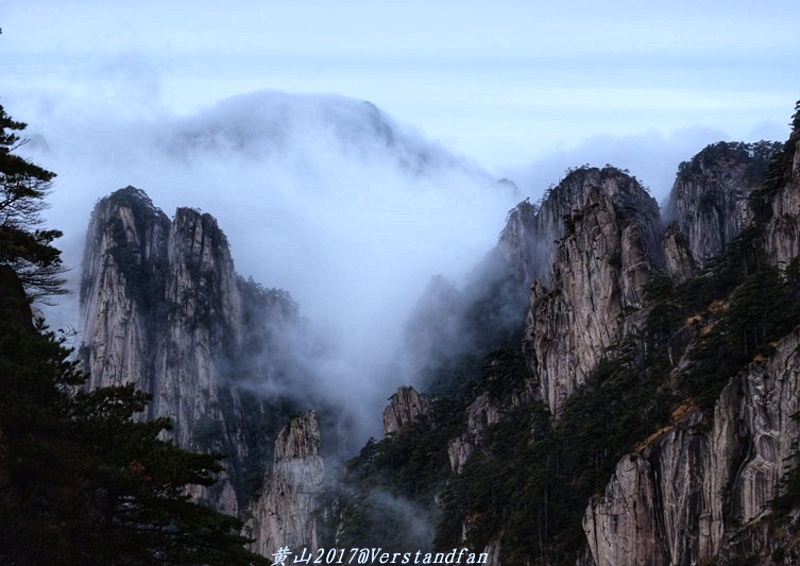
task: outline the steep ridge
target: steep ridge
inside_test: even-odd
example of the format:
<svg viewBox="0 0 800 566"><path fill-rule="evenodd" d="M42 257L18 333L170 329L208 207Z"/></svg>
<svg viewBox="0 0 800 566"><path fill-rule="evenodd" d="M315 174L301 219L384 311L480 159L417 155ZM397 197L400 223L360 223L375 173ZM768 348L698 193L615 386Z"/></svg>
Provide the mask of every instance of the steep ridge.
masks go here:
<svg viewBox="0 0 800 566"><path fill-rule="evenodd" d="M535 282L554 287L556 254L565 231L574 229L574 217L598 191L612 200L615 213L624 214L627 223L638 227L629 229L626 238L637 237L648 262L659 266L662 262L659 241L660 228L657 205L636 180L623 171L608 166L603 169L585 167L572 169L560 183L548 190L538 205L525 200L509 211L496 245L476 266L462 289L438 276L433 278L407 325L408 347L413 352L423 379L434 393L452 393L461 389L453 382L453 375L460 375L464 382L479 378L484 358L493 351L516 347L519 341L519 330L524 324L531 297L530 288Z"/></svg>
<svg viewBox="0 0 800 566"><path fill-rule="evenodd" d="M582 520L595 564L689 564L696 563L743 564L796 563L800 555L796 530L772 502L788 489L782 500L784 512L798 505L790 483L782 484L786 471L797 465L798 394L800 376L797 279L800 182L796 165L800 159L800 111L795 115L793 135L771 162L769 174L761 188L752 191L747 214L753 220L717 263L713 276L725 277L731 264L745 267L735 291L716 303L724 314L713 314L713 308L700 316L702 330L686 356L675 364L676 381L705 369L708 381L714 382L714 372L708 372L704 357L717 334L723 340L741 340L727 329L746 326L758 337L736 345L746 350L736 364L722 374L724 386L717 397L699 407L690 401L673 414L672 422L648 439L640 449L621 460L603 494L593 498Z"/></svg>
<svg viewBox="0 0 800 566"><path fill-rule="evenodd" d="M421 395L412 387L407 386L399 388L390 398L390 404L384 409L383 416L383 427L384 435L394 434L406 428L416 422L424 421L430 411L430 401L425 397Z"/></svg>
<svg viewBox="0 0 800 566"><path fill-rule="evenodd" d="M433 455L448 454L449 471L428 471L421 481L440 486L439 507L427 515L437 525L433 547L442 551L461 544L487 553L493 564L740 564L744 558L758 564L797 560L797 537L770 504L781 493L784 474L799 458L791 440L797 435L797 320L800 316L797 270L798 220L796 130L788 144L716 144L681 166L671 200L673 223L664 227L655 203L633 177L611 167L573 169L539 206L525 202L511 212L497 247L481 265L502 284L484 287L486 305L503 283L534 276L521 353L512 345L484 355L478 372L454 372L448 378L474 381L464 393L447 442L433 441L437 413L412 431ZM411 452L421 448L407 430L366 448L355 464L365 482L391 486L393 495L424 501L394 479L408 473L409 466L376 469L365 464L393 456L401 445ZM434 306L449 305L432 322L447 322L448 342L477 332L447 318L449 306L477 305L463 292L439 280ZM492 332L491 318L472 318L480 332ZM790 486L786 508L800 500ZM557 235L546 242L535 239L545 233Z"/></svg>
<svg viewBox="0 0 800 566"><path fill-rule="evenodd" d="M762 185L771 157L780 149L781 143L761 141L753 144L720 142L708 146L688 161L680 164L675 182L663 214L667 220L675 223L676 230L683 235L692 258L699 266L703 266L712 258L720 253L748 224L752 218L752 212L748 204L748 196Z"/></svg>
<svg viewBox="0 0 800 566"><path fill-rule="evenodd" d="M319 454L320 432L316 414L312 411L305 411L291 419L289 424L280 431L275 441L274 461L265 478L262 493L249 507L247 528L255 540L251 549L264 556L270 556L281 547L287 546L293 549L304 547L314 554L322 543L322 526L316 517L321 510L317 495L321 494L325 477L324 459Z"/></svg>
<svg viewBox="0 0 800 566"><path fill-rule="evenodd" d="M799 431L793 416L800 408L796 392L800 386L800 360L797 355L800 335L795 332L776 345L776 353L766 360L754 362L743 374L734 378L719 397L711 419L699 411L692 411L664 430L643 449L620 461L603 495L593 499L584 516L583 525L597 565L626 564L679 564L717 560L724 565L748 555L759 563L769 563L772 553L785 544L763 536L771 517L770 501L778 495L787 464L796 461L793 443Z"/></svg>
<svg viewBox="0 0 800 566"><path fill-rule="evenodd" d="M155 208L145 194L131 187L117 193L118 198L102 200L96 205L88 233L84 259L80 297L83 315L84 343L83 355L87 358L92 387L114 385L132 381L142 390L153 391L149 375L153 372L146 366L151 359L148 340L149 324L137 303L150 303L152 296L148 289L142 289L137 285L142 278L159 282L164 275L155 258L165 257L170 225L169 219L160 211ZM142 266L150 269L150 273L142 273Z"/></svg>
<svg viewBox="0 0 800 566"><path fill-rule="evenodd" d="M172 222L153 204L144 192L129 186L98 202L88 232L81 295L85 342L80 351L94 387L132 382L153 396L146 418L169 417L173 424L171 436L180 446L228 454L227 477L204 496L223 511L235 514L254 488L252 476L262 476L269 449L264 447L264 434L269 435L292 404L288 399L273 399L269 407L251 392L254 380L276 377L261 374L264 362L255 363L253 354L244 348L258 341L266 351L277 345L267 327L289 329L296 308L286 293L265 290L236 276L226 239L213 217L188 208L178 208ZM261 358L274 361L280 357L268 351L259 353ZM254 311L262 313L260 320L253 320Z"/></svg>
<svg viewBox="0 0 800 566"><path fill-rule="evenodd" d="M635 332L633 314L641 309L643 304L642 290L650 271L662 264L658 246L660 222L657 204L634 179L615 168L581 169L570 174L562 184L573 194L582 195L575 202L575 206L564 218L566 232L556 251L551 290L537 281L533 286L525 333L524 350L533 378L540 385L542 397L552 414L558 416L572 393L585 382L608 348L617 343L626 333Z"/></svg>
<svg viewBox="0 0 800 566"><path fill-rule="evenodd" d="M452 394L458 392L468 380L480 374L484 357L494 350L506 348L516 343L532 278L539 274L542 265L538 260L544 230L557 229L549 226L541 227L538 214L540 208L527 200L520 203L508 212L505 226L499 235L497 244L471 272L462 289L439 275L432 278L406 323L406 350L411 353L411 365L431 392L439 394ZM452 381L455 374L463 378L461 383Z"/></svg>
<svg viewBox="0 0 800 566"><path fill-rule="evenodd" d="M800 553L794 527L769 504L781 492L784 473L798 461L796 450L800 337L797 333L800 239L800 112L791 139L778 152L773 144L734 146L735 160L713 145L681 167L671 199L674 222L664 229L655 202L631 175L611 167L574 169L537 205L525 201L512 210L495 249L482 261L463 290L436 278L409 326L436 396L401 387L384 413L384 439L369 442L344 472L343 482L330 491L319 449L320 426L314 413L301 413L275 437L288 403L279 396L254 402L245 392L259 378L277 384L286 377L280 344L297 309L282 292L267 292L236 278L223 236L211 217L181 208L172 222L135 188L99 203L89 236L87 270L81 292L89 340L82 352L97 380L134 380L155 395L151 416L180 415L175 439L207 449L227 449L235 465L219 493L204 496L233 511L244 508L255 488L261 495L248 507L257 550L268 555L280 546L369 545L406 549L467 547L488 554L491 564L616 564L791 563ZM254 296L267 316L252 320ZM765 153L775 154L768 173L760 169ZM255 347L264 349L256 359L241 354Z"/></svg>
<svg viewBox="0 0 800 566"><path fill-rule="evenodd" d="M498 343L500 349L483 353L467 374L463 366L453 365L450 378L475 381L456 401L435 397L428 418L370 445L350 465L358 493L377 486L396 501L401 499L418 506L426 521L437 526L434 547L442 550L465 544L492 557L492 563L514 562L553 549L549 538L564 530L565 512L553 509L549 498L561 499L563 490L540 483L558 472L558 452L567 449L555 435L546 402L549 392L564 386L562 381L544 387L536 371L555 358L555 346L569 350L569 324L564 324L564 336L548 336L543 330L545 322L557 317L531 315L528 330L530 339L525 354L519 349L524 322L518 314L512 340ZM611 168L573 170L539 207L525 201L510 212L496 249L482 262L464 292L436 279L437 292L424 297L433 307L428 313L430 322L446 326L450 338L474 345L473 336L498 330L497 318L476 316L483 306L513 306L496 295L508 283L529 295L524 277L539 276L548 283L561 285L580 318L598 328L607 323L609 334L598 339L597 360L641 320L642 297L640 289L651 269L660 265L660 222L655 201L627 173ZM570 488L572 536L580 532L580 514L588 493ZM593 306L593 294L606 284L612 286L605 303ZM418 453L427 453L430 460L446 462L446 467L419 467ZM454 322L447 309L466 305L471 316ZM533 292L544 313L566 308L563 303L547 303ZM539 247L561 262L545 268ZM358 523L344 514L345 531L359 530ZM581 383L574 383L559 400L558 410ZM468 347L455 360L474 359L475 351ZM592 362L587 360L584 381L589 383ZM542 530L534 537L529 535L534 521ZM602 243L603 254L589 253ZM516 304L523 313L527 297ZM612 307L611 324L603 318ZM433 343L439 347L451 344L450 340ZM437 306L443 309L440 315L431 315ZM583 464L579 457L568 464ZM439 413L445 406L450 416ZM400 537L398 543L407 543L408 538ZM561 280L573 282L570 289ZM398 540L397 534L383 540ZM369 498L360 505L370 506Z"/></svg>

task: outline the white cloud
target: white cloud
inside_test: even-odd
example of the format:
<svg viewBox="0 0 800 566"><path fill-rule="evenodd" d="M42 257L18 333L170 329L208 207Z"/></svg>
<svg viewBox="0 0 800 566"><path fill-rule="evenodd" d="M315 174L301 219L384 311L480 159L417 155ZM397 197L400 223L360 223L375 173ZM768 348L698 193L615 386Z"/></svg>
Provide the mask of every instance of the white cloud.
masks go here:
<svg viewBox="0 0 800 566"><path fill-rule="evenodd" d="M177 206L197 206L217 216L231 240L239 271L293 292L309 315L325 314L334 325L346 310L357 321L390 321L402 312L420 283L436 272L459 273L495 240L510 199L486 199L475 164L447 167L448 153L422 138L441 140L499 174L511 175L534 198L569 167L587 162L627 168L663 200L678 163L717 139L783 139L800 84L795 5L783 0L758 5L742 1L644 3L627 0L613 4L579 1L533 5L523 0L373 2L277 1L121 2L37 0L0 1L0 105L46 138L51 153L39 149L36 159L59 173L49 220L66 231L67 260L75 266L93 200L129 183L146 190L168 214ZM425 134L403 133L410 146L387 150L348 109L358 107L331 98L266 96L267 108L258 108L257 98L247 97L214 106L220 99L263 89L297 92L331 92L369 100ZM346 331L353 344L352 357L364 360L374 339L390 340L395 329L380 322L378 332L359 324ZM391 160L396 149L413 160L419 148L441 166L421 176ZM331 104L343 115L325 115Z"/></svg>
<svg viewBox="0 0 800 566"><path fill-rule="evenodd" d="M79 105L55 104L46 121L38 125L47 144L40 143L34 159L59 173L49 213L50 223L63 229L66 262L77 267L88 215L95 200L129 183L148 192L155 204L171 215L177 205L197 207L214 215L229 238L238 272L265 285L289 290L301 306L302 313L332 337L336 354L321 361L315 369L315 386L377 426L380 409L402 374L386 370L399 346L404 321L430 277L440 272L450 277L461 277L494 245L508 209L521 197L495 185L494 179L466 158L456 156L393 120L367 102L340 97L262 92L227 100L197 114L180 118L164 114L146 119L115 116L105 108L85 108Z"/></svg>

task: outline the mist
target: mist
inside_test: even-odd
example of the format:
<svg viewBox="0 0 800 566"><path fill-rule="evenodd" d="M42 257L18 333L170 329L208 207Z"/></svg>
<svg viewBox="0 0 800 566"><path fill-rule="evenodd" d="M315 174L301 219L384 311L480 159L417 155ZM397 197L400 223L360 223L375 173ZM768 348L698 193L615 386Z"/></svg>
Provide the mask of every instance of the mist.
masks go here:
<svg viewBox="0 0 800 566"><path fill-rule="evenodd" d="M499 168L499 174L512 178L526 195L540 197L545 189L560 180L566 169L584 164L599 167L609 164L621 169L626 169L635 176L659 203L662 208L669 196L679 164L690 159L707 145L722 141L756 142L761 140L778 141L788 137L788 127L783 124L764 122L751 128L746 139L738 139L725 130L699 125L667 132L654 129L635 135L600 134L591 136L575 146L541 153L534 159Z"/></svg>
<svg viewBox="0 0 800 566"><path fill-rule="evenodd" d="M496 175L396 120L370 102L342 96L261 91L232 97L184 115L154 104L159 81L139 80L149 67L134 65L130 81L117 81L114 92L42 94L6 108L11 115L29 124L22 153L57 174L46 217L48 225L65 231L59 242L73 290L77 288L86 227L95 201L128 184L143 190L170 216L178 206L190 206L212 214L228 237L237 272L264 285L289 291L325 353L311 359L305 351L295 353L307 368L307 377L296 382L291 398L325 398L351 416L362 439L379 435L380 411L398 385L425 386L416 370L425 364L402 351L406 323L432 278L438 274L462 289L473 269L496 243L509 209L528 196L535 198L563 177L565 169L585 163L628 168L661 203L666 199L678 165L708 144L730 137L719 129L699 126L664 134L654 130L632 136L597 135L572 148L537 154L523 164L495 167ZM52 327L75 328L79 319L74 296L45 310ZM752 131L767 137L780 127L766 122ZM455 352L470 347L464 344L447 344ZM517 183L497 183L502 175ZM79 328L73 343L82 341Z"/></svg>
<svg viewBox="0 0 800 566"><path fill-rule="evenodd" d="M323 398L352 415L363 438L380 434L380 412L397 385L414 383L415 376L398 355L407 318L433 274L460 282L496 241L507 211L522 198L510 184L497 184L494 178L466 157L455 155L390 117L368 102L331 95L297 95L268 91L234 97L190 115L179 116L160 112L132 117L109 110L55 101L35 117L19 116L28 122L26 156L57 173L46 222L64 231L60 244L73 290L79 274L86 227L95 201L128 184L148 192L155 205L171 216L177 206L190 206L212 214L228 237L237 272L264 285L289 291L318 339L325 343L324 354L313 360L306 356L307 378L297 382L292 398ZM47 312L52 326L76 325L78 319L74 295Z"/></svg>

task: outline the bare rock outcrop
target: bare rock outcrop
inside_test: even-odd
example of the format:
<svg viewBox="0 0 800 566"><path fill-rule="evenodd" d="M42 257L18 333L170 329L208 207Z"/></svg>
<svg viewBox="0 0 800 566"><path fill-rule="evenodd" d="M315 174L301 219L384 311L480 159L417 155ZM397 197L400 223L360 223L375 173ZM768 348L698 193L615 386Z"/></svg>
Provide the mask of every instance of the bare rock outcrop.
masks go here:
<svg viewBox="0 0 800 566"><path fill-rule="evenodd" d="M319 508L316 496L322 491L325 474L324 459L319 455L320 431L315 411L305 411L293 418L289 424L281 430L275 442L273 464L266 476L261 496L250 506L247 529L255 541L251 546L252 550L264 556L270 556L280 547L287 546L292 549L306 548L312 553L320 546L321 528L316 514Z"/></svg>
<svg viewBox="0 0 800 566"><path fill-rule="evenodd" d="M390 404L383 410L383 425L384 435L391 435L399 432L416 422L423 422L430 413L431 405L429 400L412 387L408 386L402 386L389 398Z"/></svg>
<svg viewBox="0 0 800 566"><path fill-rule="evenodd" d="M466 430L456 438L450 440L448 447L448 456L451 469L457 473L461 471L477 447L482 444L487 427L500 422L503 412L501 408L491 401L488 393L483 393L470 404L466 411L467 419Z"/></svg>
<svg viewBox="0 0 800 566"><path fill-rule="evenodd" d="M763 183L771 157L779 148L781 144L761 141L753 144L721 142L707 146L690 160L681 164L664 213L665 218L675 224L677 231L682 234L690 255L700 268L718 254L746 227L753 217L753 213L748 204L749 195Z"/></svg>
<svg viewBox="0 0 800 566"><path fill-rule="evenodd" d="M170 227L170 220L155 207L145 193L130 186L116 193L116 198L102 199L95 207L87 234L80 296L83 316L84 356L88 352L87 367L92 387L109 386L132 382L140 389L153 393L151 362L154 358L153 345L149 339L150 324L147 315L139 305L149 299L148 294L137 286L144 279L164 277L156 267L165 253ZM154 408L151 404L149 417L153 418Z"/></svg>
<svg viewBox="0 0 800 566"><path fill-rule="evenodd" d="M681 231L676 222L671 222L667 227L664 236L663 252L664 254L665 268L675 281L684 281L697 272L698 267L697 263L692 255L687 237Z"/></svg>
<svg viewBox="0 0 800 566"><path fill-rule="evenodd" d="M84 355L93 388L130 382L154 396L145 418L169 417L174 425L169 435L181 446L205 449L223 449L222 445L202 440L198 446L197 432L207 423L224 423L222 404L238 406L238 396L225 380L223 367L233 350L230 341L241 335L242 310L227 242L212 216L186 208L179 208L172 222L152 202L142 190L127 187L100 201L94 211L88 232L81 298L84 317ZM199 493L213 500L217 508L235 514L239 504L226 478L216 487L215 494Z"/></svg>
<svg viewBox="0 0 800 566"><path fill-rule="evenodd" d="M731 377L717 399L712 414L704 414L688 402L673 414L673 424L650 437L635 453L621 460L603 494L593 498L584 514L583 525L594 560L598 566L644 564L653 565L794 563L798 557L797 539L778 523L769 503L781 493L781 480L788 469L799 464L795 440L800 430L795 416L800 408L800 330L796 324L790 332L770 343L771 353L755 355L745 369ZM761 234L756 241L764 246L762 257L781 270L800 257L800 196L798 178L800 115L796 116L796 128L777 163L783 167L758 195L766 200L767 215L761 210L752 227ZM695 239L698 252L712 249L711 240ZM733 220L725 225L735 227Z"/></svg>
<svg viewBox="0 0 800 566"><path fill-rule="evenodd" d="M596 565L672 565L710 562L758 531L756 527L770 518L769 501L779 493L779 482L785 471L796 459L793 441L800 430L792 417L800 408L797 392L800 384L800 334L796 332L783 340L769 359L752 363L748 370L724 389L714 409L713 425L708 429L709 419L695 409L651 440L642 450L621 460L603 495L593 498L582 522ZM768 559L772 551L768 539L756 537L746 546L759 551L759 559Z"/></svg>
<svg viewBox="0 0 800 566"><path fill-rule="evenodd" d="M234 515L248 494L237 492L240 478L263 458L254 436L263 403L250 397L247 411L242 410L242 391L236 379L259 379L258 370L276 356L270 351L271 335L280 335L281 325L288 324L294 307L289 298L275 291L271 296L253 283L245 282L236 276L227 241L213 217L190 208L178 208L172 221L142 191L128 186L99 201L92 215L87 237L80 296L83 320L82 360L91 378L90 387L118 385L130 382L153 396L142 419L166 417L172 421L172 430L165 434L181 446L196 450L228 454L226 476L209 490L200 489L195 493L219 509ZM271 300L282 304L268 307L251 304L246 314L243 289L247 287L251 302ZM252 362L249 350L254 343L260 344L258 368Z"/></svg>
<svg viewBox="0 0 800 566"><path fill-rule="evenodd" d="M569 396L582 385L608 348L614 345L635 326L633 315L643 306L642 290L652 268L661 262L658 245L660 227L657 205L633 178L615 169L599 170L579 170L581 180L586 186L579 204L565 220L566 232L559 245L553 267L553 284L548 288L538 281L533 286L526 323L524 349L529 367L552 414L557 417Z"/></svg>
<svg viewBox="0 0 800 566"><path fill-rule="evenodd" d="M195 423L201 417L221 419L218 408L224 385L219 365L226 357L227 342L241 335L242 309L227 243L212 217L186 208L178 209L173 223L158 209L142 191L128 187L101 201L95 209L89 229L82 294L85 344L88 350L88 368L93 386L105 386L131 382L153 395L148 418L167 417L173 419L172 437L181 445L190 447Z"/></svg>
<svg viewBox="0 0 800 566"><path fill-rule="evenodd" d="M784 266L800 255L800 110L795 116L796 128L786 145L786 150L790 157L787 164L788 171L783 173L788 176L788 185L778 192L769 204L770 221L767 226L765 241L766 253L773 264Z"/></svg>

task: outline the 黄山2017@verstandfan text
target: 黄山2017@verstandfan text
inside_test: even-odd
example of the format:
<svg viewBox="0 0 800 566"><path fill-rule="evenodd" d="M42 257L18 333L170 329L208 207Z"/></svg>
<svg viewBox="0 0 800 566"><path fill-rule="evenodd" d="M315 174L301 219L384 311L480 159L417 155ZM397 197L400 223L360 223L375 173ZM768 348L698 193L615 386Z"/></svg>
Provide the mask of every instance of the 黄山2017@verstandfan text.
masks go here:
<svg viewBox="0 0 800 566"><path fill-rule="evenodd" d="M328 565L359 564L382 564L386 565L435 564L449 565L458 564L488 564L488 552L476 553L465 547L455 548L448 552L424 552L420 550L416 551L395 552L387 551L381 548L320 548L312 551L304 547L293 552L287 545L272 553L274 566L286 566L293 564L315 565L319 564Z"/></svg>

